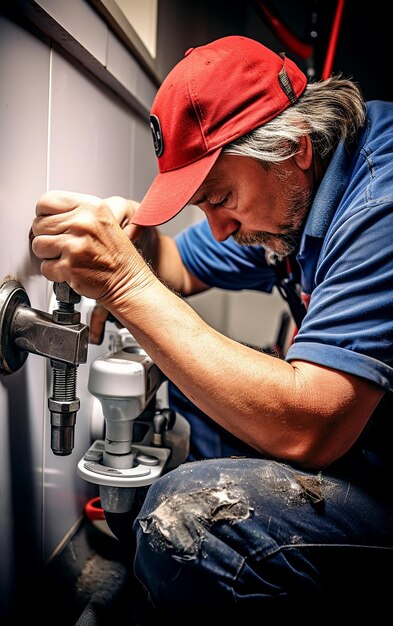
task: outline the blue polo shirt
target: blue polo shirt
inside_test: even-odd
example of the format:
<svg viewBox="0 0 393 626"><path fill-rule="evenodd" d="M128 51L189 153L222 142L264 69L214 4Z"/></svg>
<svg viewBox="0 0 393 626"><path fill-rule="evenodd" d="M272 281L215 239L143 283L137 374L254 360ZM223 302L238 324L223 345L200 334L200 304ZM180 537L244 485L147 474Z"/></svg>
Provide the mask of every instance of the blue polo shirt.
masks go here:
<svg viewBox="0 0 393 626"><path fill-rule="evenodd" d="M360 376L375 383L386 390L393 390L393 186L393 103L374 101L367 103L367 123L358 141L347 149L342 143L337 147L318 189L306 221L297 258L301 271L302 290L311 295L307 313L293 343L286 356L287 360L304 360ZM205 219L177 235L176 240L184 264L192 273L209 286L232 290L252 289L271 293L275 283L275 271L266 263L263 247L240 246L231 239L224 242L216 242Z"/></svg>

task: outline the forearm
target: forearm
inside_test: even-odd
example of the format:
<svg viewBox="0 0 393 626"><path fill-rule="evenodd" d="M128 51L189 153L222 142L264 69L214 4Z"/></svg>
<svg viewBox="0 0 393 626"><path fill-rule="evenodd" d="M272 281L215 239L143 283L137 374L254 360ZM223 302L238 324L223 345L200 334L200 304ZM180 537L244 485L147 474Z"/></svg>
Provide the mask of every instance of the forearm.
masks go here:
<svg viewBox="0 0 393 626"><path fill-rule="evenodd" d="M209 327L186 302L167 289L157 280L149 280L141 292L123 300L123 304L114 303L107 305L122 322L167 376L196 405L219 424L263 454L310 467L322 467L331 463L347 451L359 435L384 392L355 377L307 363L299 362L292 364L242 345Z"/></svg>
<svg viewBox="0 0 393 626"><path fill-rule="evenodd" d="M185 394L197 406L225 428L263 453L291 459L299 454L301 423L305 418L302 402L298 401L296 370L288 363L256 351L230 339L211 328L181 299L155 280L142 293L120 304L106 304L133 335L162 370Z"/></svg>

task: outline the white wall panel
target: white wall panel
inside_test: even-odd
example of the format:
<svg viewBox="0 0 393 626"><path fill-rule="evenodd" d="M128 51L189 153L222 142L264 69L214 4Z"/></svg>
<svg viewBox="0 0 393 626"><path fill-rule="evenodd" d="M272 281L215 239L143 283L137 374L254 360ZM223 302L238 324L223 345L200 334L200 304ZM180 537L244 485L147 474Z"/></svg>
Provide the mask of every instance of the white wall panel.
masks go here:
<svg viewBox="0 0 393 626"><path fill-rule="evenodd" d="M48 103L49 50L42 42L4 17L0 16L0 131L1 141L0 164L0 281L10 275L20 281L28 293L32 306L41 309L46 306L46 281L40 276L37 259L31 254L28 235L35 210L36 200L46 187ZM0 611L6 608L12 599L15 582L31 575L41 553L41 512L43 504L42 474L45 378L45 359L30 354L25 364L16 374L0 377L0 419L1 425L0 454Z"/></svg>
<svg viewBox="0 0 393 626"><path fill-rule="evenodd" d="M151 81L139 66L137 74L136 91L138 95L138 98L147 111L150 111L157 89ZM146 114L146 118L148 117Z"/></svg>
<svg viewBox="0 0 393 626"><path fill-rule="evenodd" d="M100 196L117 195L127 195L130 169L130 155L132 127L134 122L129 110L119 99L78 66L72 64L54 51L51 76L50 152L48 188L71 190Z"/></svg>
<svg viewBox="0 0 393 626"><path fill-rule="evenodd" d="M77 0L38 0L37 3L40 6L74 38L101 63L105 65L106 61L107 41L108 28L93 9L89 6L88 2Z"/></svg>
<svg viewBox="0 0 393 626"><path fill-rule="evenodd" d="M138 64L130 55L126 47L109 31L108 38L108 42L107 61L106 66L109 72L116 77L125 88L132 93L135 93L136 87L138 68Z"/></svg>
<svg viewBox="0 0 393 626"><path fill-rule="evenodd" d="M40 275L38 259L31 252L29 234L37 200L47 189L59 188L106 196L114 194L130 197L143 194L157 171L148 126L129 106L70 57L16 23L0 14L0 134L2 141L0 160L0 280L10 275L20 281L27 291L32 307L44 311L50 310L54 304L52 285ZM71 456L55 457L50 447L50 430L47 400L52 391L51 373L48 360L30 353L23 367L12 375L0 377L0 417L1 423L0 452L0 621L5 617L14 600L19 601L43 564L62 546L80 518L87 500L97 488L77 477L76 466L92 441L90 418L93 400L87 390L89 363L108 349L109 326L103 346L89 346L88 363L78 367L77 394L81 402L75 429L75 445ZM140 69L135 74L133 89L143 86L143 98L152 98L151 83L139 75Z"/></svg>

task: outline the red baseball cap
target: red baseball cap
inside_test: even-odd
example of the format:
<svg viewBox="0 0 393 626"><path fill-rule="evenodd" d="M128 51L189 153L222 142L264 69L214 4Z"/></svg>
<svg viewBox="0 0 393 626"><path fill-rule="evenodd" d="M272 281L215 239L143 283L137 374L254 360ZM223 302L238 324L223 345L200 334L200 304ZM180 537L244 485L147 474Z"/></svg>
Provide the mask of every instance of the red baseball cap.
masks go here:
<svg viewBox="0 0 393 626"><path fill-rule="evenodd" d="M141 203L132 220L134 224L150 226L161 224L171 219L184 208L200 186L213 166L225 145L267 122L282 112L302 94L307 84L307 78L297 65L283 54L278 54L253 39L241 36L227 36L202 46L189 49L182 60L170 71L157 92L151 111L150 122L159 171Z"/></svg>

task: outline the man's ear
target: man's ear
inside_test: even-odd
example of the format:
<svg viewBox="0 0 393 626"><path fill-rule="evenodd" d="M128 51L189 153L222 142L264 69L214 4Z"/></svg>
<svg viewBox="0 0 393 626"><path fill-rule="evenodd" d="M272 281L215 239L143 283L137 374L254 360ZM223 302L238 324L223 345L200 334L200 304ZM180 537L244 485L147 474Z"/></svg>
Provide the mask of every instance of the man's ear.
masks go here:
<svg viewBox="0 0 393 626"><path fill-rule="evenodd" d="M304 171L309 169L311 167L313 156L312 144L309 135L305 135L300 138L299 144L299 149L293 158L297 166Z"/></svg>

